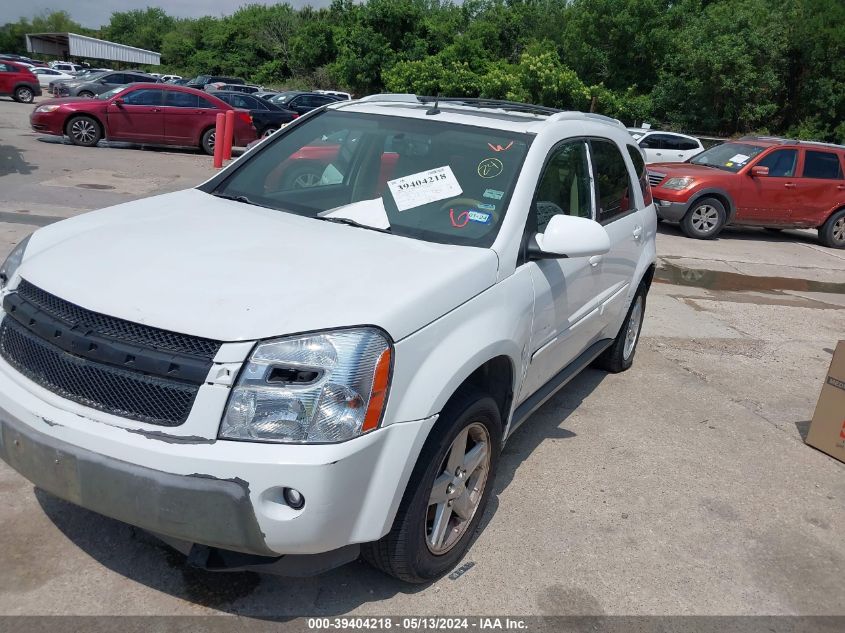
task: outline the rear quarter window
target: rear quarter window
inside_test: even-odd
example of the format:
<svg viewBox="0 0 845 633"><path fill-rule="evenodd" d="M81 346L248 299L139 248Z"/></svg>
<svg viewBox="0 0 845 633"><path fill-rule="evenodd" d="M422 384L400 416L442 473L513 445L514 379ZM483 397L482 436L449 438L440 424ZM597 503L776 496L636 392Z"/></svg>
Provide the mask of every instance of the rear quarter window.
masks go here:
<svg viewBox="0 0 845 633"><path fill-rule="evenodd" d="M638 148L633 145L627 144L626 148L634 166L643 196L644 205L648 205L652 203L653 199L650 185L648 179L648 175L646 165Z"/></svg>

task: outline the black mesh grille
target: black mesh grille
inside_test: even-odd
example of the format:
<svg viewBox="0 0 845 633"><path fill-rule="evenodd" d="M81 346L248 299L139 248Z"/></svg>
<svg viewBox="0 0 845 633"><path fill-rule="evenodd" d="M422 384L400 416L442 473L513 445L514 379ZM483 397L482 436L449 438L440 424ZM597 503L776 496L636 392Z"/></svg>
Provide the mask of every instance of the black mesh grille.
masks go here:
<svg viewBox="0 0 845 633"><path fill-rule="evenodd" d="M0 326L0 352L6 361L33 381L65 398L108 413L148 423L167 426L177 426L187 419L199 388L198 386L160 379L106 365L94 363L68 353L44 341L6 315Z"/></svg>
<svg viewBox="0 0 845 633"><path fill-rule="evenodd" d="M23 298L54 317L60 319L70 325L84 325L103 336L164 351L187 354L205 359L212 360L221 346L221 342L160 329L97 313L68 302L45 291L22 279L16 290Z"/></svg>

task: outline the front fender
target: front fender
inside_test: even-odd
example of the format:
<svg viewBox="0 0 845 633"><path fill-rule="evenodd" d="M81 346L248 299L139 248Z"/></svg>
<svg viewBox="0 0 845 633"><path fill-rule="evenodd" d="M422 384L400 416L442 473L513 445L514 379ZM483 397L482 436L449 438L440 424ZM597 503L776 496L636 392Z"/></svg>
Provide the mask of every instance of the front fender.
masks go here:
<svg viewBox="0 0 845 633"><path fill-rule="evenodd" d="M394 374L384 424L403 421L423 419L439 413L458 388L472 373L486 362L498 356L505 356L511 360L513 371L513 392L517 394L524 373L534 309L534 293L527 267L521 267L515 273L428 325L398 342L395 347Z"/></svg>

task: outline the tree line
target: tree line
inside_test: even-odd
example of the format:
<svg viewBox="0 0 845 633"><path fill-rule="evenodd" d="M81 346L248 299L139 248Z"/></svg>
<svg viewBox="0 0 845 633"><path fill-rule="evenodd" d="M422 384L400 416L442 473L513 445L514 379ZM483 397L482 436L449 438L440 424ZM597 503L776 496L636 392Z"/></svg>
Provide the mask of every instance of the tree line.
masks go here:
<svg viewBox="0 0 845 633"><path fill-rule="evenodd" d="M287 4L244 6L229 16L176 19L159 7L113 13L100 29L83 29L64 11L0 26L0 52L23 52L25 32L68 30L161 52L163 69L185 76L203 73L241 76L253 82L276 87L345 89L359 95L383 91L513 99L562 108L597 111L630 123L647 121L698 134L731 135L751 132L781 134L819 140L845 142L845 2L841 0L466 0L458 5L448 0L334 0L328 8L294 8Z"/></svg>

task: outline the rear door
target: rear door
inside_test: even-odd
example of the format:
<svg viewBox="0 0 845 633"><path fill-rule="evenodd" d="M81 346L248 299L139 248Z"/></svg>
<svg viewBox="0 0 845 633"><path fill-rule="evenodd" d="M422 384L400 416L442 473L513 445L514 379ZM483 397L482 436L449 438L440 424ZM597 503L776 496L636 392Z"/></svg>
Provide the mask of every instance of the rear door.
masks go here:
<svg viewBox="0 0 845 633"><path fill-rule="evenodd" d="M793 223L800 226L816 227L823 223L834 208L845 202L845 176L843 172L842 155L834 151L805 149L801 177L796 181L800 196L793 213Z"/></svg>
<svg viewBox="0 0 845 633"><path fill-rule="evenodd" d="M165 143L177 145L195 146L199 144L200 138L204 130L216 124L216 114L221 111L210 101L195 94L174 90L167 90L165 97L164 135L165 133Z"/></svg>
<svg viewBox="0 0 845 633"><path fill-rule="evenodd" d="M612 139L594 138L590 140L590 146L598 209L597 218L609 234L611 247L607 254L590 258L590 262L600 272L598 293L595 302L601 329L619 323L627 306L628 289L633 281L644 237L644 224L638 195L639 185L634 188L635 181L623 156L623 151Z"/></svg>
<svg viewBox="0 0 845 633"><path fill-rule="evenodd" d="M742 179L737 194L737 214L735 219L737 223L753 225L784 226L789 225L793 220L793 214L802 196L796 176L798 164L798 149L778 149L763 156L736 177ZM769 171L768 176L751 176L752 167L766 167Z"/></svg>
<svg viewBox="0 0 845 633"><path fill-rule="evenodd" d="M158 144L164 142L164 91L159 89L151 89L143 88L121 93L119 97L112 100L107 107L107 116L110 139L140 142L145 142Z"/></svg>

